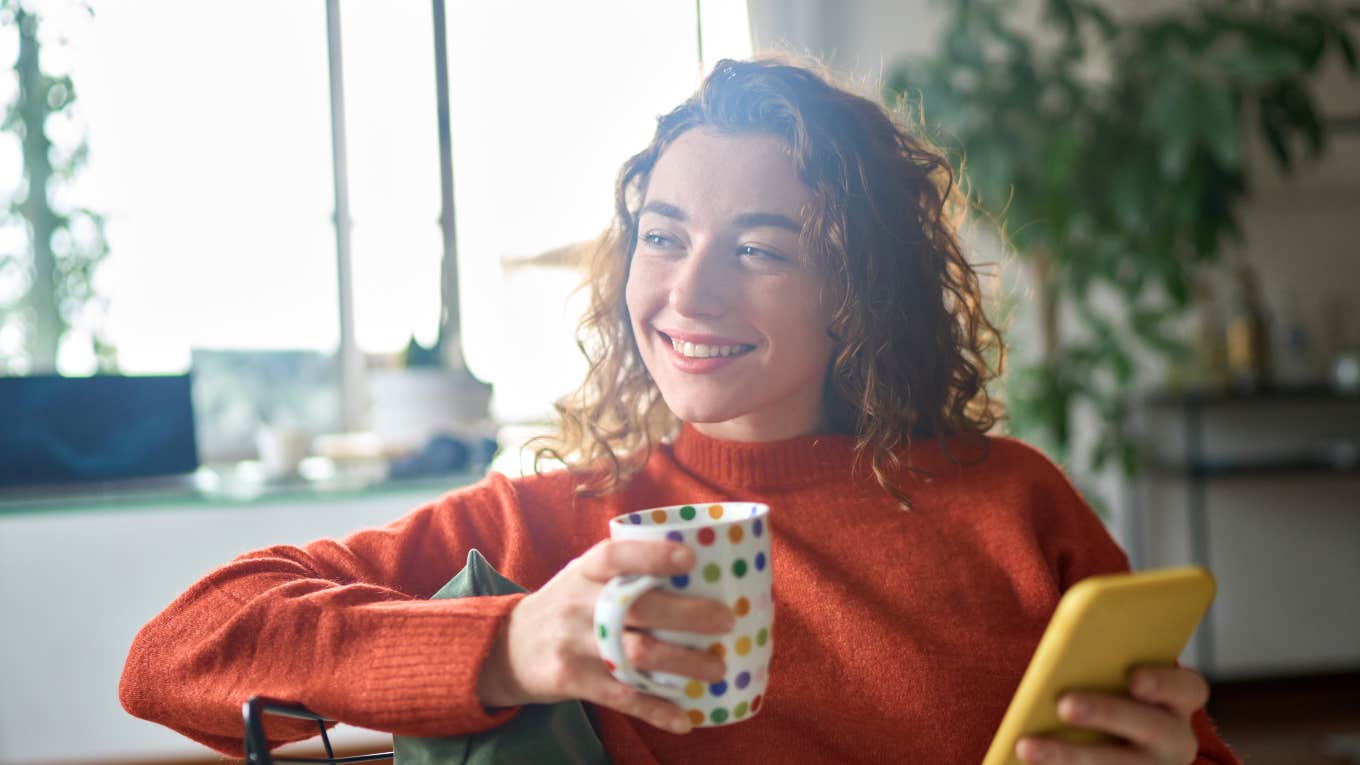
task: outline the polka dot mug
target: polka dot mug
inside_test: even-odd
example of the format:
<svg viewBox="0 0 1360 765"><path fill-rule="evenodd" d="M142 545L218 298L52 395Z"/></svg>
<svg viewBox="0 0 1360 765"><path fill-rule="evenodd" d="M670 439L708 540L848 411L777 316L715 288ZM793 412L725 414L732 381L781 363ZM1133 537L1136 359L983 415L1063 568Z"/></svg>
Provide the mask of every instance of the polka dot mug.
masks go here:
<svg viewBox="0 0 1360 765"><path fill-rule="evenodd" d="M601 656L615 678L646 693L669 698L685 708L694 726L718 726L739 722L756 714L762 705L773 648L772 632L773 622L771 542L767 505L749 502L722 502L662 507L621 515L609 521L610 534L613 539L668 540L684 543L696 553L697 564L687 575L664 577L638 575L615 577L602 589L594 613L595 635ZM655 638L711 652L726 660L727 674L720 682L708 683L674 674L636 670L624 654L622 644L624 615L633 602L654 588L726 602L736 615L736 627L725 637L667 630L652 631Z"/></svg>

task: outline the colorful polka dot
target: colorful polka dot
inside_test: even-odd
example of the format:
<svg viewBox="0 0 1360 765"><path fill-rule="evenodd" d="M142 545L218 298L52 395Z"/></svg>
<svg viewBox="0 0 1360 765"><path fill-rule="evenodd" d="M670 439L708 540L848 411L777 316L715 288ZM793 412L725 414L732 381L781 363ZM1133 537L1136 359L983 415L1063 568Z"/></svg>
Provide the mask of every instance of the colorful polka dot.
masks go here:
<svg viewBox="0 0 1360 765"><path fill-rule="evenodd" d="M733 709L733 715L735 719L741 719L748 713L748 706L747 702L741 702Z"/></svg>
<svg viewBox="0 0 1360 765"><path fill-rule="evenodd" d="M749 515L754 517L759 511L759 507L754 505L751 508Z"/></svg>
<svg viewBox="0 0 1360 765"><path fill-rule="evenodd" d="M708 513L711 518L716 520L723 518L723 506L715 504L708 507Z"/></svg>
<svg viewBox="0 0 1360 765"><path fill-rule="evenodd" d="M698 542L704 546L709 546L713 544L716 538L714 530L710 528L704 528L699 530L696 536Z"/></svg>
<svg viewBox="0 0 1360 765"><path fill-rule="evenodd" d="M642 516L636 513L633 513L628 516L629 521L634 524L642 524Z"/></svg>
<svg viewBox="0 0 1360 765"><path fill-rule="evenodd" d="M747 636L743 636L738 639L734 645L734 649L737 654L741 656L747 655L751 649L751 639Z"/></svg>
<svg viewBox="0 0 1360 765"><path fill-rule="evenodd" d="M667 511L658 509L659 510L652 510L651 517L654 523L661 524L666 522L668 518Z"/></svg>
<svg viewBox="0 0 1360 765"><path fill-rule="evenodd" d="M704 693L704 684L696 680L695 680L687 683L684 690L686 695L691 698L697 699L702 697Z"/></svg>
<svg viewBox="0 0 1360 765"><path fill-rule="evenodd" d="M725 657L725 648L721 642L715 642L708 647L707 652L721 659Z"/></svg>
<svg viewBox="0 0 1360 765"><path fill-rule="evenodd" d="M735 686L739 689L744 689L749 685L751 678L750 673L742 670L735 679Z"/></svg>
<svg viewBox="0 0 1360 765"><path fill-rule="evenodd" d="M755 566L757 571L763 571L766 566L766 555L762 552L758 552L755 558Z"/></svg>
<svg viewBox="0 0 1360 765"><path fill-rule="evenodd" d="M753 713L757 712L760 708L764 699L761 695L757 695L751 702L750 707L750 711Z"/></svg>
<svg viewBox="0 0 1360 765"><path fill-rule="evenodd" d="M762 537L764 528L763 519L757 518L753 523L753 533L755 537Z"/></svg>
<svg viewBox="0 0 1360 765"><path fill-rule="evenodd" d="M720 681L710 685L709 688L710 693L715 697L721 697L727 692L728 688L726 681Z"/></svg>
<svg viewBox="0 0 1360 765"><path fill-rule="evenodd" d="M677 542L683 542L684 538L683 534L679 531L674 530L667 532L666 539Z"/></svg>
<svg viewBox="0 0 1360 765"><path fill-rule="evenodd" d="M728 719L728 712L722 708L714 708L710 714L710 719L715 723L722 724Z"/></svg>
<svg viewBox="0 0 1360 765"><path fill-rule="evenodd" d="M733 606L733 611L737 617L745 617L750 611L750 602L746 597L742 596L737 599Z"/></svg>
<svg viewBox="0 0 1360 765"><path fill-rule="evenodd" d="M732 570L734 575L739 578L744 577L747 572L747 563L742 559L737 559L733 564Z"/></svg>
<svg viewBox="0 0 1360 765"><path fill-rule="evenodd" d="M731 526L728 531L728 535L729 539L733 544L737 544L741 542L743 538L744 532L742 526Z"/></svg>
<svg viewBox="0 0 1360 765"><path fill-rule="evenodd" d="M692 709L687 711L687 715L690 721L694 725L700 725L706 720L705 715L701 710Z"/></svg>
<svg viewBox="0 0 1360 765"><path fill-rule="evenodd" d="M617 668L615 664L608 659L604 659L603 662L604 664L611 674L615 672Z"/></svg>
<svg viewBox="0 0 1360 765"><path fill-rule="evenodd" d="M603 640L607 638L607 629L605 625L602 624L598 626L599 639Z"/></svg>
<svg viewBox="0 0 1360 765"><path fill-rule="evenodd" d="M709 563L704 568L702 573L704 578L707 582L715 582L721 577L721 568L715 563Z"/></svg>
<svg viewBox="0 0 1360 765"><path fill-rule="evenodd" d="M696 514L696 509L692 506L687 505L681 508L679 512L682 519L687 521L695 519Z"/></svg>
<svg viewBox="0 0 1360 765"><path fill-rule="evenodd" d="M671 584L675 587L681 589L686 588L690 582L690 577L686 574L683 574L670 577Z"/></svg>
<svg viewBox="0 0 1360 765"><path fill-rule="evenodd" d="M768 628L761 628L757 634L756 641L757 645L763 647L767 642L769 637Z"/></svg>

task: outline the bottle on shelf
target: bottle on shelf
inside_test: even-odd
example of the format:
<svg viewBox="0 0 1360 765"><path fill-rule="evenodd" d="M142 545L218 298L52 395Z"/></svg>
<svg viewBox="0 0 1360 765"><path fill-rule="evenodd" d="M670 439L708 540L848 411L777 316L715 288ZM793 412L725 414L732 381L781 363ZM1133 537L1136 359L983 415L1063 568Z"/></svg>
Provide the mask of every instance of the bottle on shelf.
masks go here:
<svg viewBox="0 0 1360 765"><path fill-rule="evenodd" d="M1267 387L1272 383L1268 321L1255 274L1245 259L1239 263L1234 273L1233 293L1226 320L1226 340L1229 380L1234 388L1244 392L1255 392Z"/></svg>
<svg viewBox="0 0 1360 765"><path fill-rule="evenodd" d="M1275 383L1284 387L1303 387L1317 382L1319 378L1311 335L1300 311L1296 293L1291 289L1283 292L1274 312L1272 345L1273 375Z"/></svg>
<svg viewBox="0 0 1360 765"><path fill-rule="evenodd" d="M1208 392L1216 392L1226 387L1228 378L1227 355L1225 343L1226 337L1219 304L1208 273L1200 273L1194 282L1194 302L1189 318L1188 336L1192 351L1188 373L1190 388Z"/></svg>

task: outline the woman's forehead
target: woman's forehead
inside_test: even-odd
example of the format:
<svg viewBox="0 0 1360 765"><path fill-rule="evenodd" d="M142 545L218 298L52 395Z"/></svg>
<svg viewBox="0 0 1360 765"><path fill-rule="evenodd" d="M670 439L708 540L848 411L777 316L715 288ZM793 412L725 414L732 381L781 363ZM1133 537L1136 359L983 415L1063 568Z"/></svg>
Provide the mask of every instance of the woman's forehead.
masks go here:
<svg viewBox="0 0 1360 765"><path fill-rule="evenodd" d="M777 136L752 132L728 133L706 128L695 128L679 136L660 155L650 175L646 195L647 202L661 202L678 208L691 217L726 219L755 212L777 213L800 221L813 195L799 177L788 145Z"/></svg>

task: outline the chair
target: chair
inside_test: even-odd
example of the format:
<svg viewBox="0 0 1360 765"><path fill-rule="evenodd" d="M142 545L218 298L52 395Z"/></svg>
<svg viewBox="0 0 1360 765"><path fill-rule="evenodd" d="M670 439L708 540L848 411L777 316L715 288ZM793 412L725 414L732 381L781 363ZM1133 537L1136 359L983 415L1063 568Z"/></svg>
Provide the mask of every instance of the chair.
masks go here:
<svg viewBox="0 0 1360 765"><path fill-rule="evenodd" d="M300 704L255 695L243 705L245 733L246 762L250 765L273 765L277 763L324 763L328 765L344 765L350 763L392 761L395 754L391 752L335 757L325 724L328 720L310 711ZM267 713L290 718L317 721L326 758L312 758L271 755L265 735L263 719Z"/></svg>

